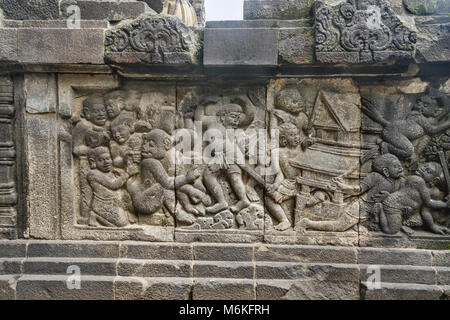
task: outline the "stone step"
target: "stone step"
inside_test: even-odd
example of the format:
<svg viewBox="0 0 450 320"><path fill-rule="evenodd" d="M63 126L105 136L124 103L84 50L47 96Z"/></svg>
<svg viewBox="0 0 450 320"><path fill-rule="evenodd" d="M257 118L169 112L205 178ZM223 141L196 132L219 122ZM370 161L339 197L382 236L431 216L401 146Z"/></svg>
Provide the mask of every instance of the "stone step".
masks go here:
<svg viewBox="0 0 450 320"><path fill-rule="evenodd" d="M366 283L362 283L361 290L361 299L366 300L446 300L450 299L450 286L443 286L419 284L401 283L394 283L382 282L378 288L369 289L370 287Z"/></svg>

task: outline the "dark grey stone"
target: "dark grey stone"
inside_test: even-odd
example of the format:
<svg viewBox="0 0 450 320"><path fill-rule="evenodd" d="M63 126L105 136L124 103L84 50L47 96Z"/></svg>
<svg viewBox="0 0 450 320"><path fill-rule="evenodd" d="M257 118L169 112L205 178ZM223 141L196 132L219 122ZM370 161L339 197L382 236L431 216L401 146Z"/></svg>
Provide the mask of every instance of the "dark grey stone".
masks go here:
<svg viewBox="0 0 450 320"><path fill-rule="evenodd" d="M434 300L439 300L443 295L443 290L437 286L433 285L413 284L381 283L381 289L377 289L369 290L366 285L362 284L362 294L361 298L365 300Z"/></svg>
<svg viewBox="0 0 450 320"><path fill-rule="evenodd" d="M402 0L407 10L411 13L418 15L444 14L447 13L450 5L448 0Z"/></svg>
<svg viewBox="0 0 450 320"><path fill-rule="evenodd" d="M234 21L210 21L206 22L206 29L231 28L277 28L281 25L279 20L236 20Z"/></svg>
<svg viewBox="0 0 450 320"><path fill-rule="evenodd" d="M6 19L19 20L36 20L59 19L59 0L48 0L44 1L36 0L0 0L0 9L2 9Z"/></svg>
<svg viewBox="0 0 450 320"><path fill-rule="evenodd" d="M0 275L8 275L22 274L22 258L12 258L4 259L0 258Z"/></svg>
<svg viewBox="0 0 450 320"><path fill-rule="evenodd" d="M88 258L47 258L28 258L23 262L24 274L37 274L60 275L67 275L69 266L78 266L82 275L114 276L116 275L116 259Z"/></svg>
<svg viewBox="0 0 450 320"><path fill-rule="evenodd" d="M0 62L17 62L18 60L17 35L17 29L11 28L0 28Z"/></svg>
<svg viewBox="0 0 450 320"><path fill-rule="evenodd" d="M114 284L115 292L115 300L138 300L143 299L142 296L143 291L145 282L145 280L141 278L125 277L116 277Z"/></svg>
<svg viewBox="0 0 450 320"><path fill-rule="evenodd" d="M0 300L14 300L15 298L15 282L18 280L16 279L20 276L6 275L0 275Z"/></svg>
<svg viewBox="0 0 450 320"><path fill-rule="evenodd" d="M29 243L28 252L28 257L65 257L102 258L119 258L119 243L115 242L103 242L81 241L73 241L68 243L64 241L42 241L38 242Z"/></svg>
<svg viewBox="0 0 450 320"><path fill-rule="evenodd" d="M450 251L433 251L432 254L433 254L434 266L441 266L446 267L450 266Z"/></svg>
<svg viewBox="0 0 450 320"><path fill-rule="evenodd" d="M0 241L0 258L17 257L25 257L26 253L26 247L27 245L25 241Z"/></svg>
<svg viewBox="0 0 450 320"><path fill-rule="evenodd" d="M444 62L450 60L450 17L445 15L445 18L437 17L418 17L415 19L417 28L419 30L417 38L416 60L419 62Z"/></svg>
<svg viewBox="0 0 450 320"><path fill-rule="evenodd" d="M357 264L356 249L352 248L336 247L323 247L303 246L275 245L268 246L260 245L255 248L255 261L297 262L308 263L330 263L353 264Z"/></svg>
<svg viewBox="0 0 450 320"><path fill-rule="evenodd" d="M253 19L296 19L307 18L311 16L312 7L315 1L307 0L245 0L244 5L244 19L252 20Z"/></svg>
<svg viewBox="0 0 450 320"><path fill-rule="evenodd" d="M23 63L46 64L82 64L86 63L93 64L103 64L104 58L104 33L103 29L32 29L22 28L18 30L18 60Z"/></svg>
<svg viewBox="0 0 450 320"><path fill-rule="evenodd" d="M254 65L265 66L276 66L278 62L278 29L265 29L261 28L247 29L222 28L220 29L205 29L204 38L204 66L250 66Z"/></svg>
<svg viewBox="0 0 450 320"><path fill-rule="evenodd" d="M381 282L392 283L405 283L428 284L435 284L436 273L433 267L414 266L380 266L380 270ZM368 271L367 265L361 265L361 281L367 281L374 273L373 269Z"/></svg>
<svg viewBox="0 0 450 320"><path fill-rule="evenodd" d="M450 286L450 268L448 267L436 267L437 277L437 283L440 285L445 285Z"/></svg>
<svg viewBox="0 0 450 320"><path fill-rule="evenodd" d="M249 245L245 245L209 244L194 244L194 260L199 261L199 260L208 261L253 261L253 246Z"/></svg>
<svg viewBox="0 0 450 320"><path fill-rule="evenodd" d="M192 288L192 279L186 278L145 278L146 284L146 288L144 293L143 291L143 299L150 300L186 300L190 299L191 292Z"/></svg>
<svg viewBox="0 0 450 320"><path fill-rule="evenodd" d="M255 288L253 280L233 279L208 279L195 279L192 291L192 296L194 300L255 300Z"/></svg>
<svg viewBox="0 0 450 320"><path fill-rule="evenodd" d="M156 12L148 7L146 3L142 2L133 2L101 1L78 0L76 4L80 7L81 17L84 20L97 20L120 21L122 20L136 18L140 15L146 13L151 13L156 14Z"/></svg>
<svg viewBox="0 0 450 320"><path fill-rule="evenodd" d="M195 261L193 266L194 274L194 278L230 278L253 279L254 277L254 269L253 262L249 262L213 261Z"/></svg>
<svg viewBox="0 0 450 320"><path fill-rule="evenodd" d="M150 243L128 242L124 242L120 244L120 258L137 259L151 259L160 260L164 259L171 260L191 260L193 257L193 250L191 244L183 244L161 243Z"/></svg>
<svg viewBox="0 0 450 320"><path fill-rule="evenodd" d="M16 287L16 298L22 300L110 300L114 299L114 277L100 276L93 276L81 277L81 289L69 289L67 285L68 276L56 275L24 275L18 281Z"/></svg>
<svg viewBox="0 0 450 320"><path fill-rule="evenodd" d="M423 266L431 266L431 251L426 251L402 249L389 249L367 248L358 248L358 260L359 264L378 265L402 265L406 266L410 265Z"/></svg>
<svg viewBox="0 0 450 320"><path fill-rule="evenodd" d="M126 259L124 260L120 260L117 266L117 272L119 276L126 276L149 277L192 277L193 273L192 268L192 263L184 261L178 261L146 260L134 260Z"/></svg>
<svg viewBox="0 0 450 320"><path fill-rule="evenodd" d="M315 60L314 55L314 32L313 28L291 28L287 29L280 29L279 50L280 63L295 64L313 64Z"/></svg>

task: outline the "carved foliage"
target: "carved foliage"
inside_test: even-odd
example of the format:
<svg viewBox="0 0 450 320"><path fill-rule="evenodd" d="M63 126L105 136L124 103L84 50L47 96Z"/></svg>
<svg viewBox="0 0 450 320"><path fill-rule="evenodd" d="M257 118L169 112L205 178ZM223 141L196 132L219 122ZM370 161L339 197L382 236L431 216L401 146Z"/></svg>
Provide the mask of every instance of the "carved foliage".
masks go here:
<svg viewBox="0 0 450 320"><path fill-rule="evenodd" d="M154 64L161 63L174 63L181 64L194 62L198 44L198 37L185 25L176 17L172 16L158 15L144 16L132 21L126 21L106 32L106 44L107 60L126 63L141 62Z"/></svg>
<svg viewBox="0 0 450 320"><path fill-rule="evenodd" d="M414 54L416 39L416 33L408 29L393 12L389 3L383 0L349 0L335 7L331 7L320 1L316 2L315 12L316 50L318 60L325 63L367 63L380 62L391 57L410 57Z"/></svg>

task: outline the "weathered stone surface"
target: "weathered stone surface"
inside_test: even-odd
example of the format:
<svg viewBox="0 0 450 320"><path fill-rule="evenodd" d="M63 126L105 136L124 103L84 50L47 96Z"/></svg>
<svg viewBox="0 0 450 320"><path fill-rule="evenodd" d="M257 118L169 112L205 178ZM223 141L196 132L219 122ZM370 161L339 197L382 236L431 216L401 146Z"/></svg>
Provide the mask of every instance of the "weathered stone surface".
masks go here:
<svg viewBox="0 0 450 320"><path fill-rule="evenodd" d="M0 298L3 300L14 300L15 298L16 281L19 276L7 275L0 275Z"/></svg>
<svg viewBox="0 0 450 320"><path fill-rule="evenodd" d="M450 60L450 20L448 16L444 18L437 16L431 17L418 17L415 19L418 30L416 60L420 62L444 62Z"/></svg>
<svg viewBox="0 0 450 320"><path fill-rule="evenodd" d="M358 261L360 264L381 265L396 265L427 266L431 266L432 257L430 251L426 251L393 249L381 249L358 248Z"/></svg>
<svg viewBox="0 0 450 320"><path fill-rule="evenodd" d="M362 294L361 298L364 300L390 300L394 299L399 300L440 300L443 295L443 290L437 286L433 285L413 284L382 283L381 284L381 289L377 289L369 290L363 284Z"/></svg>
<svg viewBox="0 0 450 320"><path fill-rule="evenodd" d="M11 28L0 28L0 62L18 62L17 34L17 29Z"/></svg>
<svg viewBox="0 0 450 320"><path fill-rule="evenodd" d="M314 53L314 43L313 28L290 28L288 29L280 29L279 50L279 55L282 63L293 64L313 64L315 60Z"/></svg>
<svg viewBox="0 0 450 320"><path fill-rule="evenodd" d="M16 287L16 298L22 300L110 300L114 299L114 277L100 276L81 276L81 289L69 289L67 283L69 275L64 276L56 275L23 275L18 281Z"/></svg>
<svg viewBox="0 0 450 320"><path fill-rule="evenodd" d="M81 275L116 276L116 266L117 262L116 259L96 258L51 258L43 257L41 258L28 258L23 261L23 273L31 275L35 274L42 275L65 275L69 274L69 266L76 266L79 268Z"/></svg>
<svg viewBox="0 0 450 320"><path fill-rule="evenodd" d="M204 40L204 66L254 66L258 65L263 66L275 66L278 62L278 50L277 46L278 38L278 30L265 28L244 29L224 28L216 29L205 29ZM264 42L264 46L260 45Z"/></svg>
<svg viewBox="0 0 450 320"><path fill-rule="evenodd" d="M450 286L450 268L448 267L436 267L437 277L437 284L439 285L443 285Z"/></svg>
<svg viewBox="0 0 450 320"><path fill-rule="evenodd" d="M19 257L25 257L27 250L27 245L25 241L0 241L0 258Z"/></svg>
<svg viewBox="0 0 450 320"><path fill-rule="evenodd" d="M59 0L48 0L44 1L36 0L2 0L0 3L0 8L3 12L6 19L21 20L35 20L58 19L59 17Z"/></svg>
<svg viewBox="0 0 450 320"><path fill-rule="evenodd" d="M46 29L20 28L18 31L18 58L21 63L50 64L78 64L103 64L104 49L103 42L103 29Z"/></svg>
<svg viewBox="0 0 450 320"><path fill-rule="evenodd" d="M193 257L193 250L192 245L188 244L184 244L150 243L143 244L138 242L124 242L120 244L120 258L137 259L150 259L159 260L163 259L172 260L191 260Z"/></svg>
<svg viewBox="0 0 450 320"><path fill-rule="evenodd" d="M254 274L254 266L253 262L245 262L223 261L195 261L193 267L193 276L196 278L222 278L231 279L235 278L246 279L253 279L255 275Z"/></svg>
<svg viewBox="0 0 450 320"><path fill-rule="evenodd" d="M433 265L436 266L440 266L445 267L450 266L450 252L448 251L434 251L432 252L433 256Z"/></svg>
<svg viewBox="0 0 450 320"><path fill-rule="evenodd" d="M117 271L119 276L134 277L134 276L141 277L192 277L193 273L192 268L192 263L184 261L175 261L167 260L169 261L155 260L141 260L121 259L117 265Z"/></svg>
<svg viewBox="0 0 450 320"><path fill-rule="evenodd" d="M309 280L257 280L256 294L258 300L329 300L356 300L360 298L359 291L359 283L342 281L331 281Z"/></svg>
<svg viewBox="0 0 450 320"><path fill-rule="evenodd" d="M306 18L310 17L312 12L312 8L314 1L310 0L276 0L272 1L256 0L244 0L244 19L288 19L286 20Z"/></svg>
<svg viewBox="0 0 450 320"><path fill-rule="evenodd" d="M255 300L255 289L253 280L233 279L195 279L192 290L192 296L194 300Z"/></svg>
<svg viewBox="0 0 450 320"><path fill-rule="evenodd" d="M282 246L274 245L266 246L262 245L255 248L255 261L269 261L309 263L320 263L324 262L331 263L352 264L357 262L357 253L355 249L350 248L322 247L324 248L310 246L294 247L287 245Z"/></svg>
<svg viewBox="0 0 450 320"><path fill-rule="evenodd" d="M101 20L118 21L136 18L143 13L156 14L153 10L148 7L146 3L142 2L122 1L119 2L115 1L100 1L78 0L77 5L80 9L81 19L86 20Z"/></svg>
<svg viewBox="0 0 450 320"><path fill-rule="evenodd" d="M41 241L37 242L29 243L27 254L28 252L28 257L73 257L96 258L119 258L119 243L115 242L103 242L81 241L73 241L69 243L62 241Z"/></svg>
<svg viewBox="0 0 450 320"><path fill-rule="evenodd" d="M400 283L425 284L430 285L435 284L436 280L436 274L435 269L431 267L411 266L395 266L383 265L379 266L380 270L381 282L392 283ZM374 266L361 265L361 281L368 281L368 278L374 274Z"/></svg>
<svg viewBox="0 0 450 320"><path fill-rule="evenodd" d="M212 245L206 244L195 244L193 250L194 248L194 260L221 261L253 261L253 246L247 245L238 245L216 244Z"/></svg>
<svg viewBox="0 0 450 320"><path fill-rule="evenodd" d="M57 89L56 76L53 74L27 74L24 78L24 87L26 103L26 109L28 113L52 113L56 112L57 102Z"/></svg>
<svg viewBox="0 0 450 320"><path fill-rule="evenodd" d="M22 274L22 264L23 258L11 258L7 259L3 258L0 258L0 275L18 275Z"/></svg>
<svg viewBox="0 0 450 320"><path fill-rule="evenodd" d="M449 12L450 5L448 1L449 0L403 0L404 5L409 12L416 15L425 15L440 14L444 14Z"/></svg>

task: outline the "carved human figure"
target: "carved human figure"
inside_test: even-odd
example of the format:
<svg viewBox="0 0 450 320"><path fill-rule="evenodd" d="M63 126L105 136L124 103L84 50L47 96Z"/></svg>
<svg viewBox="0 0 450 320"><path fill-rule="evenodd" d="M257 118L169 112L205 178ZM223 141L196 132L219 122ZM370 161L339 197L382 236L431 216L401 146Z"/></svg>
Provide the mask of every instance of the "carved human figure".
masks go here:
<svg viewBox="0 0 450 320"><path fill-rule="evenodd" d="M375 205L375 213L378 217L382 231L388 234L396 234L401 230L403 219L406 220L419 209L422 216L424 224L432 231L440 233L443 230L435 226L429 210L442 210L450 207L450 199L447 203L437 200L433 200L432 194L433 192L433 185L439 183L439 179L443 179L443 171L441 166L437 163L433 162L429 162L419 167L415 174L408 177L404 185L397 191L393 193L383 192L386 198Z"/></svg>
<svg viewBox="0 0 450 320"><path fill-rule="evenodd" d="M306 102L299 90L295 88L286 88L277 93L274 100L274 105L275 109L271 111L272 115L271 122L274 129L280 124L286 123L286 122L294 124L298 129L300 137L300 146L305 149L314 144L314 139L310 137L312 130L312 124L306 112Z"/></svg>
<svg viewBox="0 0 450 320"><path fill-rule="evenodd" d="M88 154L89 163L91 168L87 175L87 179L92 189L93 193L91 204L91 209L89 219L89 225L94 226L101 225L108 226L123 227L128 224L128 220L127 213L121 207L120 200L121 196L118 190L124 186L130 176L124 171L113 167L111 156L108 148L104 147L97 147L90 150Z"/></svg>
<svg viewBox="0 0 450 320"><path fill-rule="evenodd" d="M404 171L403 167L397 157L391 154L385 154L377 157L372 163L372 172L367 175L360 184L360 186L353 186L345 184L341 177L333 178L331 188L335 186L342 191L346 193L360 196L361 204L360 211L368 214L375 224L379 224L378 217L373 214L374 205L383 197L385 192L392 193L400 189L402 183L402 179ZM315 230L343 232L347 230L358 222L360 218L353 216L349 210L344 210L344 214L338 220L328 221L313 221L307 218L303 218L300 222L300 225L305 228L311 228ZM351 202L346 205L351 208Z"/></svg>
<svg viewBox="0 0 450 320"><path fill-rule="evenodd" d="M73 153L78 156L86 156L91 148L94 148L100 146L107 146L109 141L109 136L104 126L105 126L107 119L107 115L103 98L94 96L88 98L83 101L82 106L81 120L76 123L73 132Z"/></svg>
<svg viewBox="0 0 450 320"><path fill-rule="evenodd" d="M129 180L128 188L138 213L149 215L155 213L163 205L166 215L174 216L179 223L191 224L195 222L194 218L183 210L176 209L176 203L175 192L179 192L186 193L189 197L194 198L198 195L197 190L191 185L201 176L196 168L189 170L186 175L179 175L175 177L175 157L168 151L173 149L173 140L166 132L160 129L153 129L150 133L143 135L141 171L141 175L140 179ZM153 194L161 195L159 198L151 196ZM152 203L147 203L150 198Z"/></svg>
<svg viewBox="0 0 450 320"><path fill-rule="evenodd" d="M108 117L111 121L117 118L125 107L126 92L122 90L115 90L104 95L104 99L106 110Z"/></svg>
<svg viewBox="0 0 450 320"><path fill-rule="evenodd" d="M438 114L437 104L435 100L426 95L418 99L411 112L403 119L391 121L386 120L376 109L374 103L366 99L362 99L363 105L362 110L371 119L383 126L383 130L382 135L383 141L381 145L381 153L391 153L404 160L414 160L416 157L413 143L416 139L420 138L426 134L431 135L439 134L450 128L450 121L440 124L437 123L450 111L445 109L441 114Z"/></svg>
<svg viewBox="0 0 450 320"><path fill-rule="evenodd" d="M242 107L237 104L228 104L224 106L217 112L216 117L209 117L205 116L205 106L201 104L197 108L195 114L195 119L202 122L207 129L217 133L215 136L216 141L214 141L216 148L213 160L207 166L204 171L203 181L207 189L212 195L217 202L213 205L206 208L206 213L214 214L219 212L228 208L228 204L223 190L217 179L220 172L225 171L233 190L238 198L238 202L229 208L233 213L237 213L250 205L246 192L246 188L242 178L242 169L235 163L227 164L226 145L227 129L237 129L240 125L241 121L248 121L240 119L244 114ZM246 110L245 114L248 118L250 114L254 115L251 111ZM214 163L217 158L219 163ZM246 109L251 109L248 105ZM235 142L231 141L232 145Z"/></svg>
<svg viewBox="0 0 450 320"><path fill-rule="evenodd" d="M139 134L134 133L133 119L129 117L118 117L113 121L111 123L111 132L113 140L110 141L110 148L114 166L124 168L129 158L134 162L139 163L140 161L142 140Z"/></svg>

